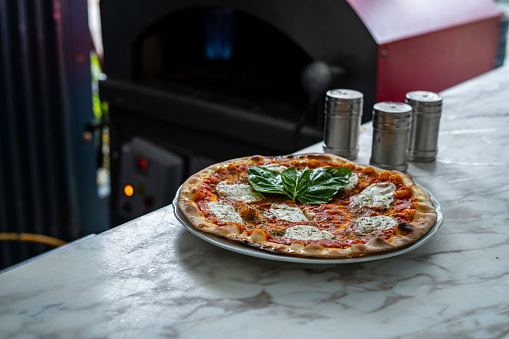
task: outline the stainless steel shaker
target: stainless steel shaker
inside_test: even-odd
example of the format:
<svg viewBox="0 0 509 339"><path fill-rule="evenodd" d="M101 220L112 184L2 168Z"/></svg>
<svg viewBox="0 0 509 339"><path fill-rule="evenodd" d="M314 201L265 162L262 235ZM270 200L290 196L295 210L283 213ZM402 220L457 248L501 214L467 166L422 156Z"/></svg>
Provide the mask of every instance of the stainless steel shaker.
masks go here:
<svg viewBox="0 0 509 339"><path fill-rule="evenodd" d="M373 112L373 131L372 152L370 162L371 164L380 168L401 171L406 171L408 167L408 152L409 134L411 126L412 112L412 107L408 104L396 102L382 102L374 105Z"/></svg>
<svg viewBox="0 0 509 339"><path fill-rule="evenodd" d="M356 159L359 151L359 139L363 106L363 94L358 91L347 89L334 89L326 92L325 105L324 114L325 112L324 138L324 142L323 146L324 152L334 154L352 160Z"/></svg>
<svg viewBox="0 0 509 339"><path fill-rule="evenodd" d="M409 149L409 161L430 162L436 160L436 156L438 152L438 139L439 127L442 109L442 99L440 95L434 92L422 91L414 91L406 94L406 103L412 106L412 122L410 134Z"/></svg>

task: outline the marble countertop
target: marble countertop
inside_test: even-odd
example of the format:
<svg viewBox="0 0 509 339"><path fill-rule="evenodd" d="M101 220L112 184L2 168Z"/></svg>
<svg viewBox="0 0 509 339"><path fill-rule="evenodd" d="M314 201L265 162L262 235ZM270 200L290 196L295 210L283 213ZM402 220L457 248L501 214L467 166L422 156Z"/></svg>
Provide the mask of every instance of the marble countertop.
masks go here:
<svg viewBox="0 0 509 339"><path fill-rule="evenodd" d="M191 234L175 219L171 205L0 275L0 338L104 338L176 338L294 338L326 336L356 338L501 338L509 334L509 67L503 67L443 92L444 104L437 161L432 163L411 163L408 171L418 183L429 189L442 206L445 221L437 234L425 244L413 251L393 258L362 263L323 265L281 262L242 255L216 247ZM358 163L368 164L372 131L369 123L361 136ZM316 145L303 151L321 151Z"/></svg>

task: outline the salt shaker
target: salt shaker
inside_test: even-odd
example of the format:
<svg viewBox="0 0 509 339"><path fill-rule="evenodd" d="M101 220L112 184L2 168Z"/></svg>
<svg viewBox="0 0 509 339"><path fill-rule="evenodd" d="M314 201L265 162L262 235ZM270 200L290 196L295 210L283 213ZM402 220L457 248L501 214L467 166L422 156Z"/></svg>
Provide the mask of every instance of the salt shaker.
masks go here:
<svg viewBox="0 0 509 339"><path fill-rule="evenodd" d="M324 114L325 112L324 139L323 148L325 153L331 153L352 160L356 160L359 150L359 139L363 106L363 94L358 91L347 89L334 89L326 92L325 105Z"/></svg>
<svg viewBox="0 0 509 339"><path fill-rule="evenodd" d="M412 106L412 122L410 134L409 149L409 160L419 162L428 162L435 161L438 150L438 137L439 127L442 109L442 97L438 94L433 92L423 91L414 91L406 94L406 103Z"/></svg>
<svg viewBox="0 0 509 339"><path fill-rule="evenodd" d="M408 104L397 102L382 102L374 105L373 112L373 134L372 151L370 164L385 169L402 171L406 171L408 167L408 146L412 115L412 107Z"/></svg>

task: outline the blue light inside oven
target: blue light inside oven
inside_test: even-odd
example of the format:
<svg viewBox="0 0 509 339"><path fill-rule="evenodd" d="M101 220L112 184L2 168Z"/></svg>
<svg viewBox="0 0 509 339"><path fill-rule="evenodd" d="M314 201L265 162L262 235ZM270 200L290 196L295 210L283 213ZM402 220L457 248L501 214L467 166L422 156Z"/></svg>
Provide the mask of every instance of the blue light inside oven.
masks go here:
<svg viewBox="0 0 509 339"><path fill-rule="evenodd" d="M226 61L232 58L234 34L236 18L235 11L230 8L216 8L208 11L205 16L205 55L208 60L221 60Z"/></svg>

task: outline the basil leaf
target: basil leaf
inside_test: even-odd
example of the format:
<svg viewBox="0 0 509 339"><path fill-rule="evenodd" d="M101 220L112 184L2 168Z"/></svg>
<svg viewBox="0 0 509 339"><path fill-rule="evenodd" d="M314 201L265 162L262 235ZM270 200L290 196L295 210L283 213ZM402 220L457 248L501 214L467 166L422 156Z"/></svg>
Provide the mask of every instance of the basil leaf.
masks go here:
<svg viewBox="0 0 509 339"><path fill-rule="evenodd" d="M280 173L276 171L270 170L264 167L258 166L252 166L248 168L248 179L254 190L264 193L275 193L288 195L283 184L282 178Z"/></svg>
<svg viewBox="0 0 509 339"><path fill-rule="evenodd" d="M296 198L301 202L309 204L319 204L328 203L336 193L348 183L349 176L352 172L352 170L347 168L340 168L327 167L323 168L318 168L312 171L310 177L310 183L307 191Z"/></svg>
<svg viewBox="0 0 509 339"><path fill-rule="evenodd" d="M345 186L348 182L350 175L353 171L352 169L344 167L325 167L324 169L328 172L332 174L338 181L344 182Z"/></svg>
<svg viewBox="0 0 509 339"><path fill-rule="evenodd" d="M324 168L318 168L312 171L310 177L310 186L325 186L329 187L338 186L343 186L347 184L349 176L353 170L346 168L340 168L326 167Z"/></svg>
<svg viewBox="0 0 509 339"><path fill-rule="evenodd" d="M259 166L253 166L248 169L248 178L254 190L264 193L272 193L283 194L289 197L293 201L298 200L304 203L311 204L319 204L328 203L338 191L346 185L352 170L347 168L339 167L330 167L318 168L311 171L308 167L301 171L293 167L287 168L281 173Z"/></svg>
<svg viewBox="0 0 509 339"><path fill-rule="evenodd" d="M284 170L281 175L284 187L289 194L289 197L295 202L296 197L306 192L309 186L310 180L310 172L309 168L305 168L304 170L300 171L293 167L291 167Z"/></svg>
<svg viewBox="0 0 509 339"><path fill-rule="evenodd" d="M329 202L338 190L331 189L328 193L322 190L316 190L318 191L312 190L305 193L305 194L298 197L298 200L303 203L308 204L325 204Z"/></svg>

